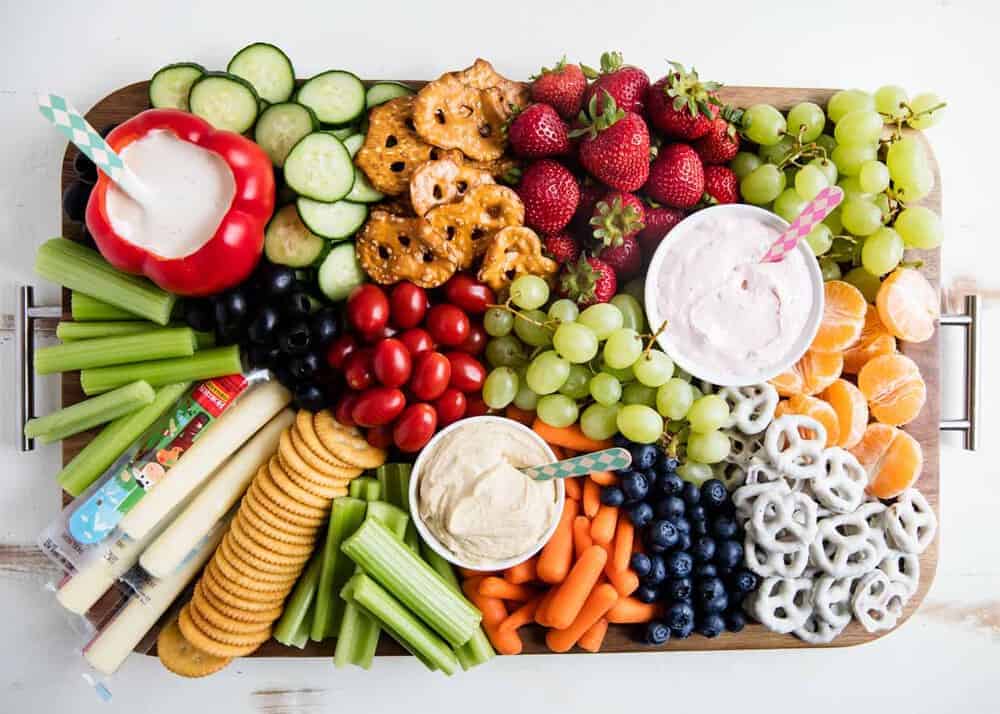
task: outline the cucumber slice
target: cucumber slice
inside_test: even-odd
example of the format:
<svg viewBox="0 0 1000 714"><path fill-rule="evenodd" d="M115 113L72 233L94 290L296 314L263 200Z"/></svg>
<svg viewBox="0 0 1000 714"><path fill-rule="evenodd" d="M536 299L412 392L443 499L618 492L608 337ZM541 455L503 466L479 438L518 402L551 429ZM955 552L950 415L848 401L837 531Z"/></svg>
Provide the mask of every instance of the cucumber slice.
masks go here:
<svg viewBox="0 0 1000 714"><path fill-rule="evenodd" d="M291 61L283 51L271 44L259 42L247 46L236 53L228 64L227 71L250 82L259 96L272 104L284 102L290 98L295 88L295 74Z"/></svg>
<svg viewBox="0 0 1000 714"><path fill-rule="evenodd" d="M366 93L366 108L370 109L394 98L411 95L415 93L410 87L396 82L380 82L371 86Z"/></svg>
<svg viewBox="0 0 1000 714"><path fill-rule="evenodd" d="M332 203L345 197L353 186L355 178L355 169L349 153L340 140L326 132L315 132L302 138L289 152L284 163L284 177L287 184L300 195L314 200Z"/></svg>
<svg viewBox="0 0 1000 714"><path fill-rule="evenodd" d="M328 133L343 141L343 140L358 132L354 126L344 126L346 127L324 130Z"/></svg>
<svg viewBox="0 0 1000 714"><path fill-rule="evenodd" d="M341 125L351 122L358 118L365 110L365 89L360 79L352 73L340 70L331 70L310 78L298 90L297 101L310 107L321 121L328 124Z"/></svg>
<svg viewBox="0 0 1000 714"><path fill-rule="evenodd" d="M294 102L284 102L271 105L261 113L254 130L254 140L268 154L275 166L281 167L292 147L305 136L315 131L319 125L314 113L309 108Z"/></svg>
<svg viewBox="0 0 1000 714"><path fill-rule="evenodd" d="M357 260L355 253L355 247L353 241L338 244L332 249L321 264L318 276L318 282L320 289L326 297L333 301L343 301L357 287L366 281L366 275Z"/></svg>
<svg viewBox="0 0 1000 714"><path fill-rule="evenodd" d="M151 106L155 108L172 108L185 111L189 111L188 97L192 85L207 72L201 64L184 62L167 65L156 72L151 79L149 87L149 98Z"/></svg>
<svg viewBox="0 0 1000 714"><path fill-rule="evenodd" d="M312 233L301 221L294 205L289 204L278 211L268 224L265 232L264 249L265 255L271 262L292 267L306 267L318 258L324 247L324 241L318 236Z"/></svg>
<svg viewBox="0 0 1000 714"><path fill-rule="evenodd" d="M345 200L329 203L315 201L300 196L295 203L302 222L310 231L323 238L334 240L342 240L351 236L359 229L366 219L368 212L367 206L362 203L352 203Z"/></svg>
<svg viewBox="0 0 1000 714"><path fill-rule="evenodd" d="M355 183L351 190L344 199L354 203L374 203L383 199L385 195L374 188L363 171L355 166ZM365 138L364 134L356 133L349 136L342 141L353 159L364 142Z"/></svg>
<svg viewBox="0 0 1000 714"><path fill-rule="evenodd" d="M252 127L257 117L259 109L258 96L250 83L240 77L224 72L205 73L192 84L188 99L191 112L207 120L216 128L243 134Z"/></svg>
<svg viewBox="0 0 1000 714"><path fill-rule="evenodd" d="M354 133L343 139L342 141L345 147L348 151L352 159L353 159L363 144L365 137L363 134L358 133Z"/></svg>

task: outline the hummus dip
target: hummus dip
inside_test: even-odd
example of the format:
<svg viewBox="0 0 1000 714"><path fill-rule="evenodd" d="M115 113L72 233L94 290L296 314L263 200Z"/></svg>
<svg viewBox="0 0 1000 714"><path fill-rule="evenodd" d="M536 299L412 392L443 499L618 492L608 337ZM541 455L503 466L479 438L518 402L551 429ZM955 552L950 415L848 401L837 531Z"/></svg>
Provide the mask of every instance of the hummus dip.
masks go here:
<svg viewBox="0 0 1000 714"><path fill-rule="evenodd" d="M539 544L556 518L557 489L554 481L535 481L518 470L523 467L534 466L550 462L551 458L541 444L523 431L500 420L483 422L474 420L456 428L431 447L430 453L425 455L418 477L418 508L425 525L444 547L460 560L473 565L511 559L526 554Z"/></svg>

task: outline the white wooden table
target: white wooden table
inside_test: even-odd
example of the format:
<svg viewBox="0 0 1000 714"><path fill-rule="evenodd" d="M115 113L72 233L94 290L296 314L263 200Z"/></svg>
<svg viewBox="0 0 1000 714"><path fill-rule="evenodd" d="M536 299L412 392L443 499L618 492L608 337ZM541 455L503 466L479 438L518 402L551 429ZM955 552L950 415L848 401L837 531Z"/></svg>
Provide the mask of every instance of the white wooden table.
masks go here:
<svg viewBox="0 0 1000 714"><path fill-rule="evenodd" d="M6 172L0 190L0 313L13 313L14 283L35 282L31 269L35 246L59 231L58 167L65 143L36 116L33 92L48 89L65 93L82 109L117 86L148 76L161 64L187 59L222 68L234 50L256 39L274 42L289 52L301 77L329 67L347 67L364 76L430 77L485 55L511 76L525 76L563 55L594 64L602 50L617 49L655 76L670 58L695 64L704 78L742 84L876 88L882 82L938 91L951 102L946 122L930 133L945 184L945 278L970 277L991 292L1000 287L998 272L995 122L1000 110L995 78L1000 71L997 30L1000 10L988 0L913 1L892 9L870 2L809 3L773 0L765 11L748 2L690 3L492 3L396 3L194 2L183 0L152 3L22 3L0 0L0 127L0 159ZM371 671L335 671L328 660L245 660L204 681L185 681L167 674L154 659L133 656L112 681L113 703L101 703L79 677L78 639L45 589L45 563L30 545L59 507L53 480L59 457L56 445L22 456L15 446L12 332L7 322L0 325L0 474L0 620L0 710L13 712L176 711L403 711L403 707L443 712L620 711L689 706L702 711L864 710L988 712L1000 710L1000 474L993 441L1000 428L1000 370L983 374L982 448L976 455L945 446L942 453L942 549L937 578L922 609L897 633L862 648L812 651L506 658L445 683L408 658L379 659ZM960 404L960 338L946 334L943 369L945 416L955 416ZM988 302L984 317L983 365L996 364L1000 349L1000 311ZM57 406L57 379L44 380L39 398L44 410ZM43 285L40 296L55 301L55 288Z"/></svg>

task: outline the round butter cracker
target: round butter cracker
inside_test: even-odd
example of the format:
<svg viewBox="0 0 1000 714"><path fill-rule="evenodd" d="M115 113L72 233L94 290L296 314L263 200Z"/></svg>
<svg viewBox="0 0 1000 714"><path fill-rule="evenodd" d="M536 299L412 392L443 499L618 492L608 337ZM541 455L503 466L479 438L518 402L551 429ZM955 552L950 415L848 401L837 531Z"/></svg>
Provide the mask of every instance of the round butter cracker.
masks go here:
<svg viewBox="0 0 1000 714"><path fill-rule="evenodd" d="M244 500L246 507L263 520L287 533L297 535L309 535L315 533L324 521L319 518L310 519L280 508L277 504L267 501L258 489L252 489L247 492L247 496Z"/></svg>
<svg viewBox="0 0 1000 714"><path fill-rule="evenodd" d="M168 624L159 632L157 639L157 654L164 667L175 674L189 678L197 678L212 674L226 667L231 661L231 657L222 657L205 652L197 648L186 639L181 632L176 618L172 618Z"/></svg>
<svg viewBox="0 0 1000 714"><path fill-rule="evenodd" d="M301 518L297 523L310 523L323 524L328 514L328 502L326 507L320 508L298 502L277 485L271 473L270 467L266 466L255 481L255 485L259 484L260 494L264 503L272 503L284 510L295 514ZM275 456L272 460L277 463Z"/></svg>
<svg viewBox="0 0 1000 714"><path fill-rule="evenodd" d="M268 468L271 478L278 487L282 491L299 506L307 506L325 512L329 509L331 499L317 495L303 488L293 481L286 470L282 465L279 457L275 454L268 463Z"/></svg>
<svg viewBox="0 0 1000 714"><path fill-rule="evenodd" d="M312 543L316 540L317 528L310 529L304 533L289 533L284 526L275 526L250 505L241 508L239 512L247 524L254 526L258 530L280 541L292 544L299 544Z"/></svg>
<svg viewBox="0 0 1000 714"><path fill-rule="evenodd" d="M237 607L231 605L208 590L200 580L194 591L193 601L203 602L220 614L232 620L249 623L261 623L274 622L281 616L283 608L281 605L264 610L255 611Z"/></svg>
<svg viewBox="0 0 1000 714"><path fill-rule="evenodd" d="M372 447L355 427L348 427L339 423L328 410L322 410L315 415L314 426L318 436L327 449L343 461L362 469L368 469L375 468L385 463L386 457L386 451Z"/></svg>
<svg viewBox="0 0 1000 714"><path fill-rule="evenodd" d="M250 654L258 648L261 643L256 643L240 646L223 643L215 640L199 629L189 611L189 606L185 605L182 609L178 618L178 626L184 638L197 648L208 653L221 657L238 657Z"/></svg>

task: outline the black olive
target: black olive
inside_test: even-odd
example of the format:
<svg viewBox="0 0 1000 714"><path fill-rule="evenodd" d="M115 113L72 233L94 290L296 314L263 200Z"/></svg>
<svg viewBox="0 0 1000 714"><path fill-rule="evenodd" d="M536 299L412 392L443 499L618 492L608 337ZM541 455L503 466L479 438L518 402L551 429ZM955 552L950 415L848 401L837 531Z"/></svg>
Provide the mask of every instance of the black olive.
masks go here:
<svg viewBox="0 0 1000 714"><path fill-rule="evenodd" d="M214 331L215 327L215 323L214 312L211 305L207 300L197 299L188 299L184 301L184 320L187 325L196 330L200 331L209 332Z"/></svg>
<svg viewBox="0 0 1000 714"><path fill-rule="evenodd" d="M291 291L295 280L295 275L293 270L287 266L271 265L266 271L264 275L263 288L270 296L278 296L283 295Z"/></svg>
<svg viewBox="0 0 1000 714"><path fill-rule="evenodd" d="M85 153L79 152L74 160L74 171L78 179L84 183L89 184L94 184L97 179L97 169L95 164Z"/></svg>
<svg viewBox="0 0 1000 714"><path fill-rule="evenodd" d="M275 332L279 322L279 316L277 311L273 307L265 306L260 309L249 324L247 330L248 337L253 342L259 344L272 344L275 340Z"/></svg>
<svg viewBox="0 0 1000 714"><path fill-rule="evenodd" d="M319 356L314 352L310 352L294 358L289 361L289 370L294 378L302 380L313 376L319 370L321 363Z"/></svg>
<svg viewBox="0 0 1000 714"><path fill-rule="evenodd" d="M74 222L82 222L84 218L87 204L92 187L80 181L74 181L65 190L62 197L63 209L68 219Z"/></svg>
<svg viewBox="0 0 1000 714"><path fill-rule="evenodd" d="M270 368L278 382L292 390L296 386L296 382L288 369L287 365L280 361L280 354L279 356L278 361L273 362L270 367Z"/></svg>
<svg viewBox="0 0 1000 714"><path fill-rule="evenodd" d="M294 390L294 398L297 405L301 408L310 411L319 411L325 407L327 401L323 392L315 383L305 382L297 385Z"/></svg>
<svg viewBox="0 0 1000 714"><path fill-rule="evenodd" d="M311 335L307 324L303 321L298 321L291 324L279 331L278 342L281 351L290 355L300 355L306 353L309 349L312 343Z"/></svg>
<svg viewBox="0 0 1000 714"><path fill-rule="evenodd" d="M335 308L325 308L320 310L311 317L311 326L313 337L319 345L325 345L329 343L339 335L341 326Z"/></svg>
<svg viewBox="0 0 1000 714"><path fill-rule="evenodd" d="M280 355L280 352L277 347L273 345L252 344L247 347L247 355L250 366L255 368L268 367L272 366Z"/></svg>
<svg viewBox="0 0 1000 714"><path fill-rule="evenodd" d="M296 290L287 295L284 300L284 312L291 317L305 317L310 313L311 305L311 300L307 293Z"/></svg>
<svg viewBox="0 0 1000 714"><path fill-rule="evenodd" d="M242 335L238 325L230 324L231 325L220 326L216 328L216 340L218 346L230 345L239 342Z"/></svg>
<svg viewBox="0 0 1000 714"><path fill-rule="evenodd" d="M249 308L248 300L246 295L243 290L236 288L224 296L223 300L225 303L229 319L235 323L239 323L243 321L247 315Z"/></svg>
<svg viewBox="0 0 1000 714"><path fill-rule="evenodd" d="M222 296L217 296L211 299L211 310L212 308L215 324L215 328L220 331L226 328L232 327L235 323L230 317L226 302Z"/></svg>

